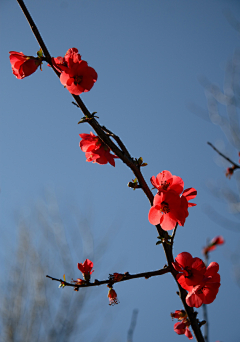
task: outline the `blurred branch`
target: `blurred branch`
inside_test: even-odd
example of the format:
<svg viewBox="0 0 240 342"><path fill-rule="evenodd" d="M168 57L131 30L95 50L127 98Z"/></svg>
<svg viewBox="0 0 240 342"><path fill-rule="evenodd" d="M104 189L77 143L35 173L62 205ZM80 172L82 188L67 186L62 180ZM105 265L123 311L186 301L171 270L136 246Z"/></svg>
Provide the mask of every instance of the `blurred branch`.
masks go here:
<svg viewBox="0 0 240 342"><path fill-rule="evenodd" d="M226 160L229 161L233 166L234 164L234 168L236 169L239 169L240 167L239 165L234 162L229 158L219 151L212 143L208 142L206 143L211 146L216 152Z"/></svg>
<svg viewBox="0 0 240 342"><path fill-rule="evenodd" d="M128 332L127 342L133 342L133 334L136 326L137 320L138 310L136 309L134 309L132 315L132 317L130 325Z"/></svg>
<svg viewBox="0 0 240 342"><path fill-rule="evenodd" d="M68 267L68 271L72 269L74 262L70 253L74 251L73 246L68 243L65 235L66 231L59 213L58 204L55 197L51 194L48 198L49 202L40 201L31 211L27 219L21 217L18 227L17 252L11 255L15 262L12 266L8 264L9 256L6 256L6 265L9 270L9 276L5 276L1 284L1 296L0 318L1 332L1 339L5 342L16 342L20 341L29 342L35 341L56 342L63 342L75 340L76 333L80 337L90 323L89 317L86 319L87 312L85 308L85 303L88 297L88 293L82 290L77 297L67 291L60 293L52 293L52 287L46 285L45 276L46 270L53 270L61 272L63 268ZM81 241L81 234L79 234L79 227L76 221L76 231L72 232L75 238ZM68 224L67 233L71 235L71 230L74 226ZM87 322L82 324L83 316ZM103 254L104 249L98 251ZM84 231L88 229L85 224ZM101 253L97 255L101 258Z"/></svg>

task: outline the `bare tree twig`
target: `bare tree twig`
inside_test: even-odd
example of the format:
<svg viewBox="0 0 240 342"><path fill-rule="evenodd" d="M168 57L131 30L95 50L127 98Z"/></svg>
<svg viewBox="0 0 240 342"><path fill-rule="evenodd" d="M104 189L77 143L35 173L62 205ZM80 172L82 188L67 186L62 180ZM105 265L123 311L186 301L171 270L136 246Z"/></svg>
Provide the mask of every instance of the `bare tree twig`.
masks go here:
<svg viewBox="0 0 240 342"><path fill-rule="evenodd" d="M128 331L128 335L127 342L133 342L133 334L136 326L138 311L137 309L134 309L132 315L131 323Z"/></svg>
<svg viewBox="0 0 240 342"><path fill-rule="evenodd" d="M240 167L239 165L234 162L229 158L219 151L212 143L208 142L206 143L211 146L216 152L226 160L230 162L234 167L235 169L239 169Z"/></svg>

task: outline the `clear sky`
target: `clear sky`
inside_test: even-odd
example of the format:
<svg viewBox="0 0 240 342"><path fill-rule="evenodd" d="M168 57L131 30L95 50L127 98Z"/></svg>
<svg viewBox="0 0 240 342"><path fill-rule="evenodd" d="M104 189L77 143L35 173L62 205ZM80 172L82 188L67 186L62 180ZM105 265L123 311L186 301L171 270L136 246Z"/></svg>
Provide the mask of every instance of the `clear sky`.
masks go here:
<svg viewBox="0 0 240 342"><path fill-rule="evenodd" d="M205 214L204 209L209 205L226 217L233 218L226 205L214 197L207 184L214 182L235 186L234 179L228 181L223 173L228 165L220 160L206 142L210 141L228 151L231 157L238 161L237 151L228 146L226 138L218 126L192 113L188 108L192 102L207 111L206 97L199 79L203 76L222 87L224 79L225 66L239 44L239 34L229 23L223 14L230 10L239 20L240 2L223 0L167 0L25 0L26 4L37 25L52 56L63 56L69 48L76 47L84 60L98 72L98 79L91 91L82 95L82 99L91 112L96 111L100 122L122 138L133 157L141 157L149 165L142 170L146 180L165 169L183 178L186 188L193 187L197 189L196 207L191 208L185 226L178 229L174 249L175 256L183 250L201 258L201 250L207 238L223 235L227 243L212 253L211 260L220 263L221 285L217 299L209 306L210 332L210 341L237 342L239 337L238 319L239 315L240 291L234 278L232 256L239 248L239 231L220 226ZM82 216L91 211L92 232L97 240L111 227L109 243L101 262L101 271L95 268L94 276L99 279L107 278L109 273L127 271L134 273L158 269L164 267L165 259L161 246L156 246L157 231L148 221L149 202L140 190L134 191L126 186L134 177L121 161L116 160L116 167L87 163L79 147L79 133L89 133L91 129L87 124L76 125L83 114L71 104L72 98L49 67L44 62L42 70L23 80L18 80L12 75L8 54L11 50L20 51L28 55L35 55L39 47L16 1L12 0L1 0L1 79L1 123L0 127L1 147L1 249L0 256L4 265L8 251L14 244L16 233L14 213L27 210L44 193L44 188L49 187L55 192L64 215L69 215L68 209L69 203L74 205ZM94 288L101 293L101 308L91 323L91 328L83 340L92 341L98 328L111 315L106 341L125 341L133 309L139 309L137 325L134 334L134 341L142 342L151 341L173 342L187 340L186 336L178 336L174 331L170 313L182 308L176 293L177 287L169 274L147 280L137 280L115 285L121 303L114 307L108 307L107 289ZM68 279L77 278L79 274L76 266L75 274L67 274L66 269L51 275L60 278L64 272ZM74 263L84 261L86 257L79 243L79 254ZM57 285L49 281L52 291L59 291ZM238 222L239 214L233 220Z"/></svg>

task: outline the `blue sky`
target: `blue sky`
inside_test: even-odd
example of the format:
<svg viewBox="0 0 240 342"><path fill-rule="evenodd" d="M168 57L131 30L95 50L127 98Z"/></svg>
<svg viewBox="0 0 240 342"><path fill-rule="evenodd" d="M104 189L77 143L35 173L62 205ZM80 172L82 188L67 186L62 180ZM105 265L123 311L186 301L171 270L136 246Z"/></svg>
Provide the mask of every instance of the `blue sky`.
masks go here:
<svg viewBox="0 0 240 342"><path fill-rule="evenodd" d="M233 29L224 16L228 9L237 16L240 5L239 1L209 0L196 1L178 0L78 0L59 1L47 0L25 0L26 4L35 21L52 56L63 56L69 48L76 47L84 60L98 72L98 79L91 91L82 95L82 99L91 112L96 111L100 122L122 138L133 157L141 157L149 165L142 170L146 180L165 169L183 178L186 188L193 187L198 190L197 207L191 208L185 226L178 229L174 249L175 256L183 250L201 258L201 250L207 238L223 234L227 243L212 254L211 260L219 263L222 283L217 299L209 306L210 328L210 341L229 341L236 342L239 335L237 323L240 290L234 279L231 253L239 248L239 232L221 227L204 213L204 208L210 205L228 218L232 218L226 205L213 196L207 185L214 181L234 187L234 178L230 181L225 178L224 172L228 165L220 160L206 142L211 141L224 149L237 161L237 151L228 145L225 136L217 126L193 114L188 108L191 102L207 110L205 94L199 79L203 76L222 87L226 63L239 45L239 33ZM143 193L128 188L127 184L134 177L121 161L117 160L115 169L109 165L103 166L85 162L85 157L79 148L79 133L89 133L91 129L87 124L76 125L83 115L71 102L71 96L46 64L33 75L23 80L18 80L12 75L8 55L9 50L21 51L27 55L34 55L39 47L16 1L1 1L1 137L1 258L5 261L9 248L13 247L16 235L14 211L24 212L43 195L45 187L53 189L64 215L69 215L68 208L73 204L83 216L91 210L92 230L97 241L111 226L110 243L101 261L101 272L95 268L94 276L100 279L115 271L135 273L162 268L165 263L164 255L161 247L155 245L157 234L155 228L148 221L149 204ZM174 334L170 313L182 307L175 293L177 288L170 276L166 275L147 280L139 280L115 285L121 304L110 308L103 299L108 289L93 289L101 293L101 312L94 319L85 341L91 341L104 317L112 316L106 341L125 341L133 309L137 308L139 312L133 341L178 341L188 339ZM83 261L87 257L80 248L75 263ZM60 277L67 270L57 271L53 276ZM70 278L80 276L76 267L76 274L65 274ZM52 291L58 291L57 286L51 283Z"/></svg>

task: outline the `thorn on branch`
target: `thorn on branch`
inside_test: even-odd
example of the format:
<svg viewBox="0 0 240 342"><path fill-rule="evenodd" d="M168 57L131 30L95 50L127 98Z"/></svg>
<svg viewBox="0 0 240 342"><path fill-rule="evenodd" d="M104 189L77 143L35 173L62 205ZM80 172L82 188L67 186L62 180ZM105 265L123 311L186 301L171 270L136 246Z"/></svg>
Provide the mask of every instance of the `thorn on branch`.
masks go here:
<svg viewBox="0 0 240 342"><path fill-rule="evenodd" d="M79 108L80 108L78 104L72 101L72 104Z"/></svg>

